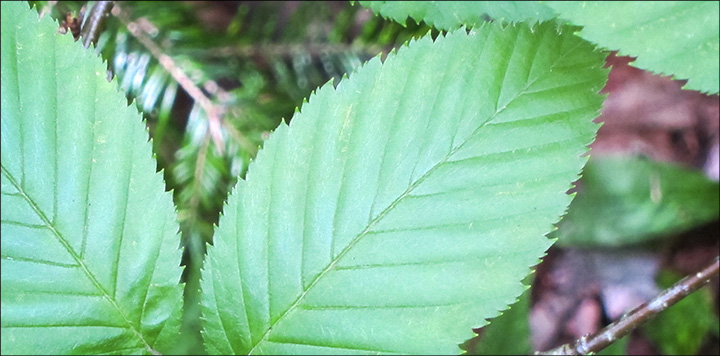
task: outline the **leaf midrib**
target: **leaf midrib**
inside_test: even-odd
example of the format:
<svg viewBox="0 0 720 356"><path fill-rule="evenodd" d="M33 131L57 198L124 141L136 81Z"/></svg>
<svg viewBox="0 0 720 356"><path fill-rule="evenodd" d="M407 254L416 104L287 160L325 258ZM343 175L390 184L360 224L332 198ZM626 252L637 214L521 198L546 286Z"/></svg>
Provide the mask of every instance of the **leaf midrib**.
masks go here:
<svg viewBox="0 0 720 356"><path fill-rule="evenodd" d="M477 127L467 138L421 176L385 209L369 222L367 227L354 238L348 244L328 265L325 269L318 274L292 305L287 308L265 332L255 345L249 350L247 354L253 354L254 350L264 341L271 342L275 342L268 339L273 328L273 325L278 325L283 319L287 315L298 306L307 294L323 277L327 273L349 252L356 243L370 231L372 227L376 224L407 196L433 172L443 164L467 143L477 132L483 128L507 108L513 102L519 97L525 94L532 93L526 91L536 82L552 71L558 63L560 63L565 56L572 52L582 44L579 42L574 46L565 50L561 55L557 56L552 65L543 73L530 81L509 100L502 107L497 108L498 102L495 103L496 109L495 113ZM510 62L508 62L501 83L504 82ZM386 350L374 350L377 351L390 352ZM497 100L500 100L501 96L499 94Z"/></svg>
<svg viewBox="0 0 720 356"><path fill-rule="evenodd" d="M52 224L34 201L30 197L23 188L11 174L7 170L4 165L0 164L1 173L6 176L12 185L19 193L45 225L52 233L57 240L73 258L86 276L107 301L113 306L126 323L127 329L131 330L142 343L144 347L154 355L159 355L160 353L152 348L140 332L136 329L131 321L125 315L115 299L108 293L81 258L70 245L69 243Z"/></svg>

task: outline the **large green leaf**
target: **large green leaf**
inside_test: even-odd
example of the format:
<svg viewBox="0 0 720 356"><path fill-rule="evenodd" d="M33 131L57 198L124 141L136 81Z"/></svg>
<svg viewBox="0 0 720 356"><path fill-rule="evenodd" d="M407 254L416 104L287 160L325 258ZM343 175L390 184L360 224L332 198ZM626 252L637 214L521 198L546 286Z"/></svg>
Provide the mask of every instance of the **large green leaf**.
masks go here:
<svg viewBox="0 0 720 356"><path fill-rule="evenodd" d="M446 30L455 29L461 26L475 27L490 19L501 20L512 22L528 21L532 23L550 20L555 17L554 10L536 1L358 1L361 5L384 17L405 25L408 17L413 18L418 23L422 21L440 30Z"/></svg>
<svg viewBox="0 0 720 356"><path fill-rule="evenodd" d="M618 246L642 242L661 236L691 228L717 219L720 209L718 198L720 186L706 177L701 172L690 170L671 164L651 161L645 158L631 157L605 157L591 159L584 169L582 189L570 206L568 213L552 236L559 238L558 243L564 245L589 246Z"/></svg>
<svg viewBox="0 0 720 356"><path fill-rule="evenodd" d="M672 75L678 79L689 79L684 88L718 94L720 77L720 23L717 19L720 15L720 4L716 1L589 1L578 2L554 1L547 4L556 10L560 16L584 27L578 34L587 40L611 50L619 50L619 54L637 57L634 66L661 74Z"/></svg>
<svg viewBox="0 0 720 356"><path fill-rule="evenodd" d="M566 31L560 36L554 25L506 27L490 23L468 33L464 28L433 41L427 36L390 55L384 64L376 57L334 88L329 83L316 91L288 125L281 125L269 139L229 199L207 258L203 277L204 335L209 353L460 353L458 345L472 336L471 327L479 327L515 301L524 289L521 282L552 242L542 235L550 231L572 198L565 193L587 159L582 158L598 127L592 121L600 110L602 98L598 93L608 75L602 67L604 54L593 51L593 46Z"/></svg>
<svg viewBox="0 0 720 356"><path fill-rule="evenodd" d="M178 230L170 194L165 192L161 174L157 173L147 132L136 109L128 107L124 96L114 83L107 82L105 65L90 51L85 50L69 36L56 35L57 25L48 17L40 19L24 2L2 2L1 120L2 246L1 272L2 278L2 354L150 353L163 352L171 347L178 331L182 300L182 286L178 284L181 271Z"/></svg>

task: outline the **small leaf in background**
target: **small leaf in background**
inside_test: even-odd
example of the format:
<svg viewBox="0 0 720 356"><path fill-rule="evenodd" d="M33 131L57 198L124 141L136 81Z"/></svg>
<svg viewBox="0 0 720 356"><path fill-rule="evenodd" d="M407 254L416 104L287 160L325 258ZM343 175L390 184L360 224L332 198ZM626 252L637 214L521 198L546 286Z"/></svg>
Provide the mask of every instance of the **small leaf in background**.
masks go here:
<svg viewBox="0 0 720 356"><path fill-rule="evenodd" d="M1 120L2 246L1 270L2 276L2 354L119 354L168 352L176 342L182 303L182 294L178 228L170 194L165 192L161 174L157 173L147 132L136 109L129 107L116 82L106 82L106 65L90 50L86 50L69 35L57 35L57 25L48 17L41 18L23 2L2 2Z"/></svg>
<svg viewBox="0 0 720 356"><path fill-rule="evenodd" d="M696 355L709 333L713 333L717 338L718 332L718 318L714 310L713 297L707 287L693 293L661 313L654 319L642 326L642 330L658 347L663 355ZM668 288L683 277L668 271L662 271L658 279L661 288Z"/></svg>
<svg viewBox="0 0 720 356"><path fill-rule="evenodd" d="M517 22L526 21L531 24L549 20L555 17L554 10L536 1L445 1L441 2L431 1L358 1L361 6L371 9L375 13L404 25L408 17L412 18L418 23L423 21L439 30L448 30L455 29L461 26L470 27L476 27L489 20L503 20L509 22Z"/></svg>
<svg viewBox="0 0 720 356"><path fill-rule="evenodd" d="M720 4L716 1L632 1L628 2L584 1L580 2L550 1L545 3L555 9L560 17L569 20L575 25L585 26L577 35L610 50L619 50L620 55L637 57L636 61L630 64L639 68L665 75L672 75L678 80L689 79L684 89L690 89L717 95L720 85L720 24L717 20L720 16Z"/></svg>
<svg viewBox="0 0 720 356"><path fill-rule="evenodd" d="M572 199L566 193L587 159L582 157L599 127L591 121L599 114L603 97L597 94L607 80L607 70L602 68L605 54L566 30L561 36L553 23L535 26L486 24L468 33L464 28L433 40L428 35L390 54L384 64L376 57L334 88L330 83L317 90L289 124L276 129L228 200L203 271L204 338L209 352L226 354L357 353L460 353L459 344L473 336L472 329L480 327L516 300L526 287L521 283L552 243L545 237Z"/></svg>
<svg viewBox="0 0 720 356"><path fill-rule="evenodd" d="M559 238L558 244L564 246L618 246L644 242L650 239L691 228L717 219L720 209L718 198L720 187L717 182L711 181L700 172L686 169L671 164L651 161L643 158L625 157L591 158L584 170L580 191L556 231L550 235Z"/></svg>

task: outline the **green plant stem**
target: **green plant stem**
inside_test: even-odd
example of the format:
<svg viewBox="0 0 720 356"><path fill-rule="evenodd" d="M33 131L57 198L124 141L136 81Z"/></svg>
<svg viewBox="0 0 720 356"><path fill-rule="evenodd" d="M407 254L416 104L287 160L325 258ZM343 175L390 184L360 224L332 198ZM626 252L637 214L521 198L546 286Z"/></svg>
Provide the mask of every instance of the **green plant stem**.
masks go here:
<svg viewBox="0 0 720 356"><path fill-rule="evenodd" d="M713 278L717 276L720 268L720 255L709 265L696 274L687 276L649 301L636 308L598 332L589 336L584 336L571 344L566 344L548 351L534 353L538 355L584 355L598 352L626 335L639 326L684 298L705 285Z"/></svg>

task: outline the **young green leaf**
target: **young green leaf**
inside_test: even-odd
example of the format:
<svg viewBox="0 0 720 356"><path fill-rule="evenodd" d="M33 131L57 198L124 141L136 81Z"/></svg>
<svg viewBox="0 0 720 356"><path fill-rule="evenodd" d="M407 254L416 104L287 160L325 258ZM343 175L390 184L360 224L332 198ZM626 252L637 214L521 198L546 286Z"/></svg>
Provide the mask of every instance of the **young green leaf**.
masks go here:
<svg viewBox="0 0 720 356"><path fill-rule="evenodd" d="M116 83L107 83L105 65L89 50L85 50L68 35L57 35L57 26L49 17L41 18L23 2L2 2L1 40L2 52L1 68L2 114L0 180L2 184L2 256L0 260L2 279L2 354L156 353L171 349L178 331L182 300L177 229L170 193L165 192L161 174L157 173L147 133L136 109L128 107L124 95L118 91Z"/></svg>
<svg viewBox="0 0 720 356"><path fill-rule="evenodd" d="M588 40L610 50L619 50L619 54L638 57L632 64L639 68L666 75L672 75L678 79L689 79L684 88L714 94L718 93L720 78L720 24L718 20L720 13L720 4L716 1L674 1L670 2L658 1L602 2L598 1L580 2L553 1L547 3L558 12L559 16L585 28L577 34Z"/></svg>
<svg viewBox="0 0 720 356"><path fill-rule="evenodd" d="M566 192L586 161L583 157L599 126L592 122L600 110L602 98L598 93L607 78L603 53L595 52L592 45L549 23L534 27L487 24L468 33L464 28L433 41L427 36L389 55L383 64L376 56L335 88L328 83L316 91L288 125L281 125L270 138L228 200L203 272L204 336L208 352L227 354L412 353L459 354L459 344L473 335L471 327L480 327L515 300L524 289L521 282L552 242L545 237L572 199Z"/></svg>
<svg viewBox="0 0 720 356"><path fill-rule="evenodd" d="M549 20L555 17L554 10L536 1L399 1L358 1L361 6L371 9L375 13L404 25L409 16L418 23L422 21L440 30L447 30L456 29L462 26L475 27L491 19L499 21L515 22L526 21L533 23Z"/></svg>

